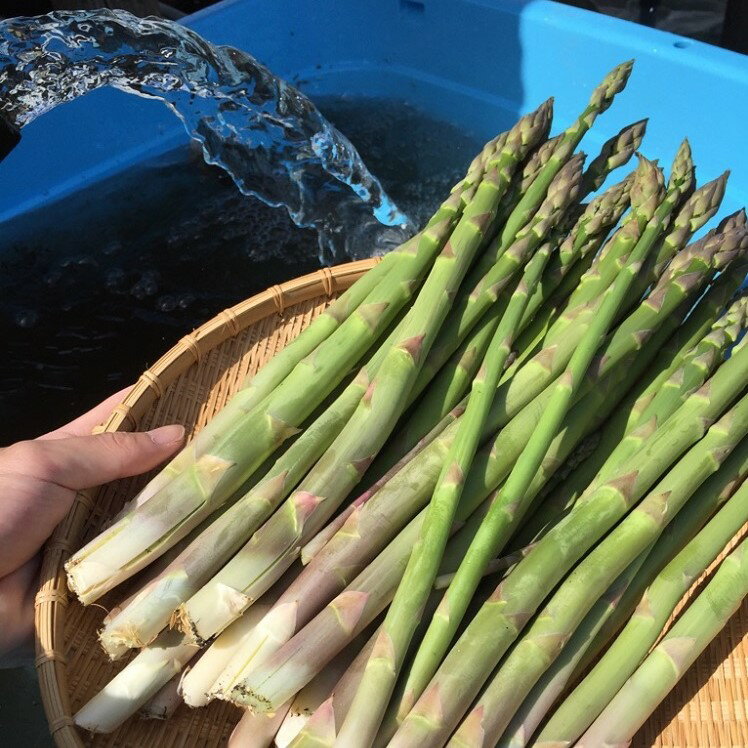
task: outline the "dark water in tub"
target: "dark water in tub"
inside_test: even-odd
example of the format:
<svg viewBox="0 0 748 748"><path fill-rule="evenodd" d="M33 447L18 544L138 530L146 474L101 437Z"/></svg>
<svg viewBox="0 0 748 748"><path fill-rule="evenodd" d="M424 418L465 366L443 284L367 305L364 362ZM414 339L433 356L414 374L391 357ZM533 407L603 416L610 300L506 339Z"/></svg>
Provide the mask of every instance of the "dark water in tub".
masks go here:
<svg viewBox="0 0 748 748"><path fill-rule="evenodd" d="M221 171L204 165L200 156L186 148L111 183L76 195L13 228L12 240L0 226L0 407L0 445L39 434L66 421L132 381L183 335L225 308L269 286L319 268L315 233L295 227L283 210L272 209L241 195ZM335 99L318 102L322 113L349 137L395 202L421 226L482 145L475 137L401 102Z"/></svg>

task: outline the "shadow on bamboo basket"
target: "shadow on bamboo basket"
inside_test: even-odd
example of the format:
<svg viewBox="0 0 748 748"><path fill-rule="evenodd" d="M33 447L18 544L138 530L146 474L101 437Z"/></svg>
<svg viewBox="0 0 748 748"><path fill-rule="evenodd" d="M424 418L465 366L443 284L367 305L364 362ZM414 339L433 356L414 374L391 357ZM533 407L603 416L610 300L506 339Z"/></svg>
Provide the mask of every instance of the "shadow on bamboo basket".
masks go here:
<svg viewBox="0 0 748 748"><path fill-rule="evenodd" d="M37 668L50 731L58 745L68 747L89 744L120 746L224 746L241 711L220 701L193 711L182 705L168 722L132 718L113 734L93 738L80 732L73 723L73 714L111 678L122 664L111 664L97 643L97 631L113 596L85 609L68 594L63 567L70 553L96 534L107 520L143 485L147 477L119 481L93 491L81 494L46 546L39 590L36 598ZM377 260L367 260L326 269L272 288L225 311L183 339L142 376L127 397L98 430L121 431L150 428L167 423L180 422L194 435L224 404L245 378L301 331L339 293L348 287ZM743 639L748 627L748 608L745 604L643 728L634 743L643 746L748 746L748 643Z"/></svg>

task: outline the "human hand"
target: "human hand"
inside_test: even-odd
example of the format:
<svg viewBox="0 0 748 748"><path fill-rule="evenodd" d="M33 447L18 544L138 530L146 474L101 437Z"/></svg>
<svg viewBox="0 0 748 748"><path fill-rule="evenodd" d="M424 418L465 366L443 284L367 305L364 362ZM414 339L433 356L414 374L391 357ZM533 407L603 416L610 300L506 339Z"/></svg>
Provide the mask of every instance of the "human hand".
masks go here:
<svg viewBox="0 0 748 748"><path fill-rule="evenodd" d="M126 390L116 394L69 424L33 440L19 442L0 450L0 603L0 658L27 642L33 630L33 606L37 583L41 547L68 511L78 490L95 487L116 479L140 474L154 468L173 454L184 442L184 427L177 425L164 426L149 432L128 433L120 432L91 435L91 429L105 419L126 394Z"/></svg>

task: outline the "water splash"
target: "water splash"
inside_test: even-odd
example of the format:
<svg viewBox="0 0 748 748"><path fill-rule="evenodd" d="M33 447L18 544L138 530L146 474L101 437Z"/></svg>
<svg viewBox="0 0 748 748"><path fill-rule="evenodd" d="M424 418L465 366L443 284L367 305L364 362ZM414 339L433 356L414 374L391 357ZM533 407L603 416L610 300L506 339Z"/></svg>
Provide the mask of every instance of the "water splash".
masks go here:
<svg viewBox="0 0 748 748"><path fill-rule="evenodd" d="M169 21L152 18L141 19L121 10L55 12L41 17L10 19L0 24L0 109L20 128L56 106L104 86L162 101L181 119L190 136L201 143L205 160L226 170L243 193L256 196L270 206L285 206L296 225L317 228L322 262L365 256L391 248L414 230L409 221L384 192L376 178L371 175L351 143L322 116L311 101L248 54L232 47L213 45L189 29Z"/></svg>

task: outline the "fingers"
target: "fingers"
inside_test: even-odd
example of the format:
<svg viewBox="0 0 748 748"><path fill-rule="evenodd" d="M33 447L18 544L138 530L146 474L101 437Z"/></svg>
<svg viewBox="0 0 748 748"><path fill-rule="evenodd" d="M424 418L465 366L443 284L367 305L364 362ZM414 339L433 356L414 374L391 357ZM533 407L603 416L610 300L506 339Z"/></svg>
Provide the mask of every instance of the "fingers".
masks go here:
<svg viewBox="0 0 748 748"><path fill-rule="evenodd" d="M110 396L87 412L65 425L37 438L44 440L64 438L72 436L82 436L89 435L95 426L99 425L107 419L117 405L121 403L133 387L128 386Z"/></svg>
<svg viewBox="0 0 748 748"><path fill-rule="evenodd" d="M180 425L169 425L147 432L120 432L23 442L6 449L6 457L3 461L5 469L27 475L74 490L93 487L121 478L143 473L159 465L174 453L184 440L184 428Z"/></svg>

